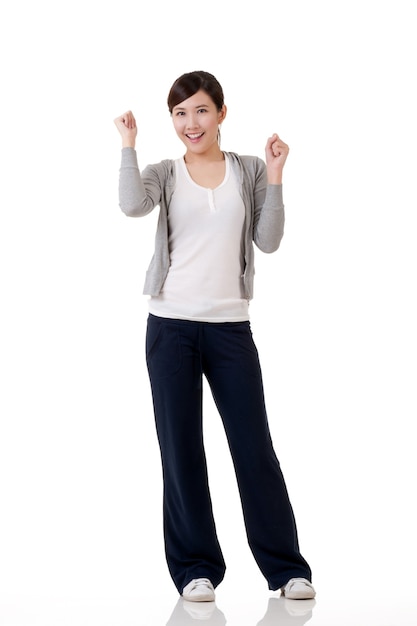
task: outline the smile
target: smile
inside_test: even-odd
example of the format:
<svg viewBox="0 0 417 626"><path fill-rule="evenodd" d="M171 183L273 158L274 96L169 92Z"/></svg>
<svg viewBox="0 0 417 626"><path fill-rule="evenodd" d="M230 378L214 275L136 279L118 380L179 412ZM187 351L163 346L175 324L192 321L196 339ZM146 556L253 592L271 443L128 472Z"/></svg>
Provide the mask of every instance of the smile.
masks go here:
<svg viewBox="0 0 417 626"><path fill-rule="evenodd" d="M202 137L204 133L202 131L201 133L187 134L186 135L191 141L196 140L197 140Z"/></svg>

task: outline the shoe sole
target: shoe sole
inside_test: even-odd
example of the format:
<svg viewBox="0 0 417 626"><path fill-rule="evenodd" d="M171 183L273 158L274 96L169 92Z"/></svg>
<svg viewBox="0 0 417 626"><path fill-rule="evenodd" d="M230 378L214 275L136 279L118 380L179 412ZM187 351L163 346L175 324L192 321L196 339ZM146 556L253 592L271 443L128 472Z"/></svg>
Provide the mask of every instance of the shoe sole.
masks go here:
<svg viewBox="0 0 417 626"><path fill-rule="evenodd" d="M315 593L310 594L302 593L301 591L298 595L295 591L295 593L285 594L283 594L286 599L303 600L310 600L315 598Z"/></svg>
<svg viewBox="0 0 417 626"><path fill-rule="evenodd" d="M182 595L183 599L189 602L214 602L215 600L215 595L213 594L203 594L199 595Z"/></svg>

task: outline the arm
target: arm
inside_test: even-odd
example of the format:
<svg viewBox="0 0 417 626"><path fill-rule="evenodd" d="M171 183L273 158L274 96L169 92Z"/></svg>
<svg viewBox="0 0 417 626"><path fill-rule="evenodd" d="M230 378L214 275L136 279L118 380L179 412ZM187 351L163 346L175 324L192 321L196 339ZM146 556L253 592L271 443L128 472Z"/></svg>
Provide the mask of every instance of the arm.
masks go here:
<svg viewBox="0 0 417 626"><path fill-rule="evenodd" d="M137 128L135 119L132 112L128 111L115 119L114 122L122 138L122 148L128 147L131 148L135 148L135 145L137 133Z"/></svg>
<svg viewBox="0 0 417 626"><path fill-rule="evenodd" d="M268 139L265 149L266 161L266 171L264 166L257 171L254 195L255 206L254 213L254 224L253 239L258 248L267 253L275 252L279 247L284 232L285 216L283 198L282 180L283 168L290 148L275 134Z"/></svg>
<svg viewBox="0 0 417 626"><path fill-rule="evenodd" d="M121 209L127 216L136 217L143 216L149 213L159 203L161 191L158 184L153 184L145 185L139 170L135 147L137 132L136 122L132 113L129 111L114 120L116 126L120 133L122 140L122 155L121 166L119 174L119 204Z"/></svg>
<svg viewBox="0 0 417 626"><path fill-rule="evenodd" d="M282 184L282 178L283 170L289 151L289 146L282 141L275 132L267 141L265 152L267 168L268 184Z"/></svg>

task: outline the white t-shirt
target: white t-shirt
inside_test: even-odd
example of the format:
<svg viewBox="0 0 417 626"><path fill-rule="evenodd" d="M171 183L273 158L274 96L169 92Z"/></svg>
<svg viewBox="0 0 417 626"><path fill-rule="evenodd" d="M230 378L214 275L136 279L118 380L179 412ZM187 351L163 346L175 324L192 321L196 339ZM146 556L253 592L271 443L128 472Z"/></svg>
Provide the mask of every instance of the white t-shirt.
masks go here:
<svg viewBox="0 0 417 626"><path fill-rule="evenodd" d="M225 177L222 183L213 190L199 185L191 178L183 158L176 160L176 184L168 212L170 265L168 274L160 294L149 299L149 312L162 317L214 322L244 321L249 319L248 303L243 294L243 238L245 211L238 184L227 157L225 164Z"/></svg>

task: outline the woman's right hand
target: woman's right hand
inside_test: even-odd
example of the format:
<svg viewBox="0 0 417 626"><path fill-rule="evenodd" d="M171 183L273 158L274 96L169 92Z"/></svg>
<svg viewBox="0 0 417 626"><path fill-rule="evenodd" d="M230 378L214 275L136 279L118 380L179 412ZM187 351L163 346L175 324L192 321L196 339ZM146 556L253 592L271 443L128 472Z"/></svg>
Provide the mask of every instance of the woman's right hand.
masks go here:
<svg viewBox="0 0 417 626"><path fill-rule="evenodd" d="M122 139L122 147L130 147L134 148L137 134L137 128L135 119L131 111L127 111L127 112L116 118L114 122L121 135Z"/></svg>

